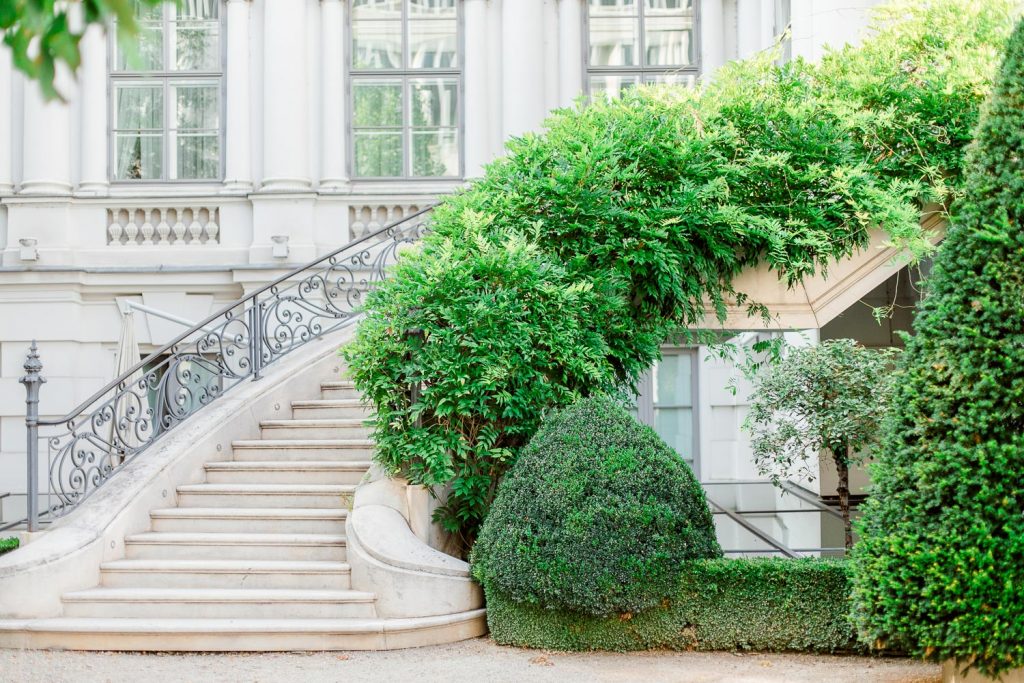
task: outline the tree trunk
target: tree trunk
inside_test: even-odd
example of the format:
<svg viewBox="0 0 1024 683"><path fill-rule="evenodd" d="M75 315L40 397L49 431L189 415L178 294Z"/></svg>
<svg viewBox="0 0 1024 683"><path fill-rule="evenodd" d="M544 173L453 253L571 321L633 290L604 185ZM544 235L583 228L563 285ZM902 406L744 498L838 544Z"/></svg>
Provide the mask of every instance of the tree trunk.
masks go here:
<svg viewBox="0 0 1024 683"><path fill-rule="evenodd" d="M845 545L847 551L851 550L853 546L853 539L850 509L849 470L848 464L849 460L844 457L839 458L835 458L837 468L838 480L837 491L839 498L839 503L844 525Z"/></svg>

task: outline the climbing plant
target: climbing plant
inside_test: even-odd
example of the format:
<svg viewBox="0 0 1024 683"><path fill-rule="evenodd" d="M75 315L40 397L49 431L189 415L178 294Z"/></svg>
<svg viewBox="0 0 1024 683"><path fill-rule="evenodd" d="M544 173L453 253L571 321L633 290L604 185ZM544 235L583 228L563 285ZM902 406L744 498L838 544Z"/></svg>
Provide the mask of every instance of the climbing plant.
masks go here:
<svg viewBox="0 0 1024 683"><path fill-rule="evenodd" d="M379 461L418 484L451 486L439 519L471 543L500 477L546 411L606 386L605 376L627 387L659 356L659 345L673 331L717 326L730 304L745 305L754 316L770 313L731 284L742 268L764 264L791 285L867 244L869 227L880 226L900 243L922 252L930 237L919 228L922 202L954 197L961 183L961 153L996 64L998 50L1010 30L1013 1L902 0L880 18L879 31L860 48L844 48L817 65L798 60L779 66L771 54L725 66L704 86L636 88L615 101L599 100L553 113L542 132L510 140L505 156L488 166L483 177L441 203L432 217L434 232L421 244L415 275L401 268L366 300L369 318L346 351L357 386L375 401ZM478 272L465 281L457 305L439 296L435 285L448 272L466 268L452 252L470 230L477 242L505 243L514 234L559 268L559 278L616 305L584 308L563 322L600 333L605 349L600 360L590 357L602 382L577 383L553 355L522 346L522 372L506 369L460 374L470 351L535 338L519 336L519 326L534 324L533 298L525 296L508 323L462 331L469 316L484 316L496 290L510 282L496 271ZM425 335L397 336L409 310L430 307L430 328ZM524 384L530 385L531 401L509 400ZM415 380L425 388L411 401L408 387ZM414 416L422 426L408 429Z"/></svg>
<svg viewBox="0 0 1024 683"><path fill-rule="evenodd" d="M948 659L993 675L1024 664L1024 514L1024 251L1024 26L1021 22L1010 41L1001 73L971 150L964 198L955 211L949 233L936 259L928 296L919 310L896 382L896 389L873 474L875 484L861 523L862 542L855 549L855 617L868 641L900 645L937 662Z"/></svg>

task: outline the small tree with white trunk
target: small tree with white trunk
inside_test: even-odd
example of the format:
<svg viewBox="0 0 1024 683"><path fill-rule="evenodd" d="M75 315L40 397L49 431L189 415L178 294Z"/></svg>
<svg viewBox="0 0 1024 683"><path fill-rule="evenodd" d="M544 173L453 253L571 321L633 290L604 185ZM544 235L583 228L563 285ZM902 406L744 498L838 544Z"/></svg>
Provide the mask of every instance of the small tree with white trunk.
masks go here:
<svg viewBox="0 0 1024 683"><path fill-rule="evenodd" d="M781 360L765 368L756 379L748 417L745 426L750 433L755 463L759 471L777 485L786 480L812 480L817 470L812 464L824 450L834 461L838 476L837 490L844 526L846 549L852 548L853 542L850 515L849 469L863 459L866 452L877 440L880 421L886 409L891 388L890 369L897 351L868 349L849 339L824 341L820 345L789 349Z"/></svg>

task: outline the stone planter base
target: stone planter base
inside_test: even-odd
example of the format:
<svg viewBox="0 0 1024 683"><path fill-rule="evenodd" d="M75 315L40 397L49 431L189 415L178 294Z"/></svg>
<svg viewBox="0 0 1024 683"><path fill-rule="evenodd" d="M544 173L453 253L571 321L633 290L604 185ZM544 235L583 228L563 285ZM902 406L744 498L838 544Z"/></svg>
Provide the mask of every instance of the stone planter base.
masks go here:
<svg viewBox="0 0 1024 683"><path fill-rule="evenodd" d="M954 662L946 660L943 664L942 670L943 674L943 683L993 683L997 681L1000 683L1024 683L1024 668L1020 668L1009 671L1003 674L998 678L991 678L983 675L975 670L971 670L965 675L961 675L959 666L958 668Z"/></svg>

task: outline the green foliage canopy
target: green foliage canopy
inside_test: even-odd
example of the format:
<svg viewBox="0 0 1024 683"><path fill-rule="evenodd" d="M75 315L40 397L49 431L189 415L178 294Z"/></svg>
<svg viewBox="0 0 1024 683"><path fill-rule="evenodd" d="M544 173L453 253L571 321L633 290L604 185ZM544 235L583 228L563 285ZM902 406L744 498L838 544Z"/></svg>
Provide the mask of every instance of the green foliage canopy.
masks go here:
<svg viewBox="0 0 1024 683"><path fill-rule="evenodd" d="M458 243L485 216L481 238L499 243L518 234L560 265L569 281L591 286L619 303L591 318L596 309L581 314L580 325L599 330L608 351L599 374L629 386L658 358L660 343L677 330L715 326L730 304L748 305L752 313L768 313L731 285L742 268L766 264L790 285L866 245L871 226L881 226L897 242L923 252L930 237L919 226L923 201L953 197L961 181L961 154L997 61L997 51L1011 28L1012 0L977 3L962 0L900 1L861 48L844 48L816 66L799 60L780 66L768 56L728 65L700 88L637 88L614 100L554 112L542 133L511 140L506 153L466 190L444 200L433 215L434 234L422 241L421 268L437 272L464 267L450 259L448 245ZM466 347L452 340L421 363L417 338L389 339L385 333L396 325L365 324L346 353L358 385L377 405L375 432L381 462L421 484L453 486L441 519L471 540L487 509L489 492L545 411L605 385L571 384L506 408L506 380L475 380L460 372ZM430 287L401 282L402 270L367 298L369 315L396 316L402 307L421 307L436 295ZM556 384L562 374L548 356L530 356L531 375ZM438 388L410 406L407 384L414 377ZM459 324L455 310L438 311L432 323L439 328ZM470 390L443 380L451 372L477 384ZM424 432L406 430L411 413L426 418ZM479 419L494 429L467 432L457 425ZM464 300L465 311L479 311L489 295L479 287L477 304ZM497 325L491 339L474 338L476 344L500 343L506 331ZM447 413L443 419L428 419L446 392ZM475 402L459 401L461 391L472 391Z"/></svg>
<svg viewBox="0 0 1024 683"><path fill-rule="evenodd" d="M897 381L892 413L885 422L884 437L873 473L875 491L865 507L855 559L856 618L868 639L903 644L914 653L936 660L952 659L992 675L1024 664L1024 462L1024 22L1010 39L1003 67L970 153L965 197L956 210L949 233L937 257L927 297L920 308Z"/></svg>
<svg viewBox="0 0 1024 683"><path fill-rule="evenodd" d="M675 593L686 560L713 558L721 555L705 494L687 464L651 428L640 424L622 407L607 397L593 396L549 416L506 475L472 553L474 575L485 585L516 601L595 616L635 612L654 607Z"/></svg>

